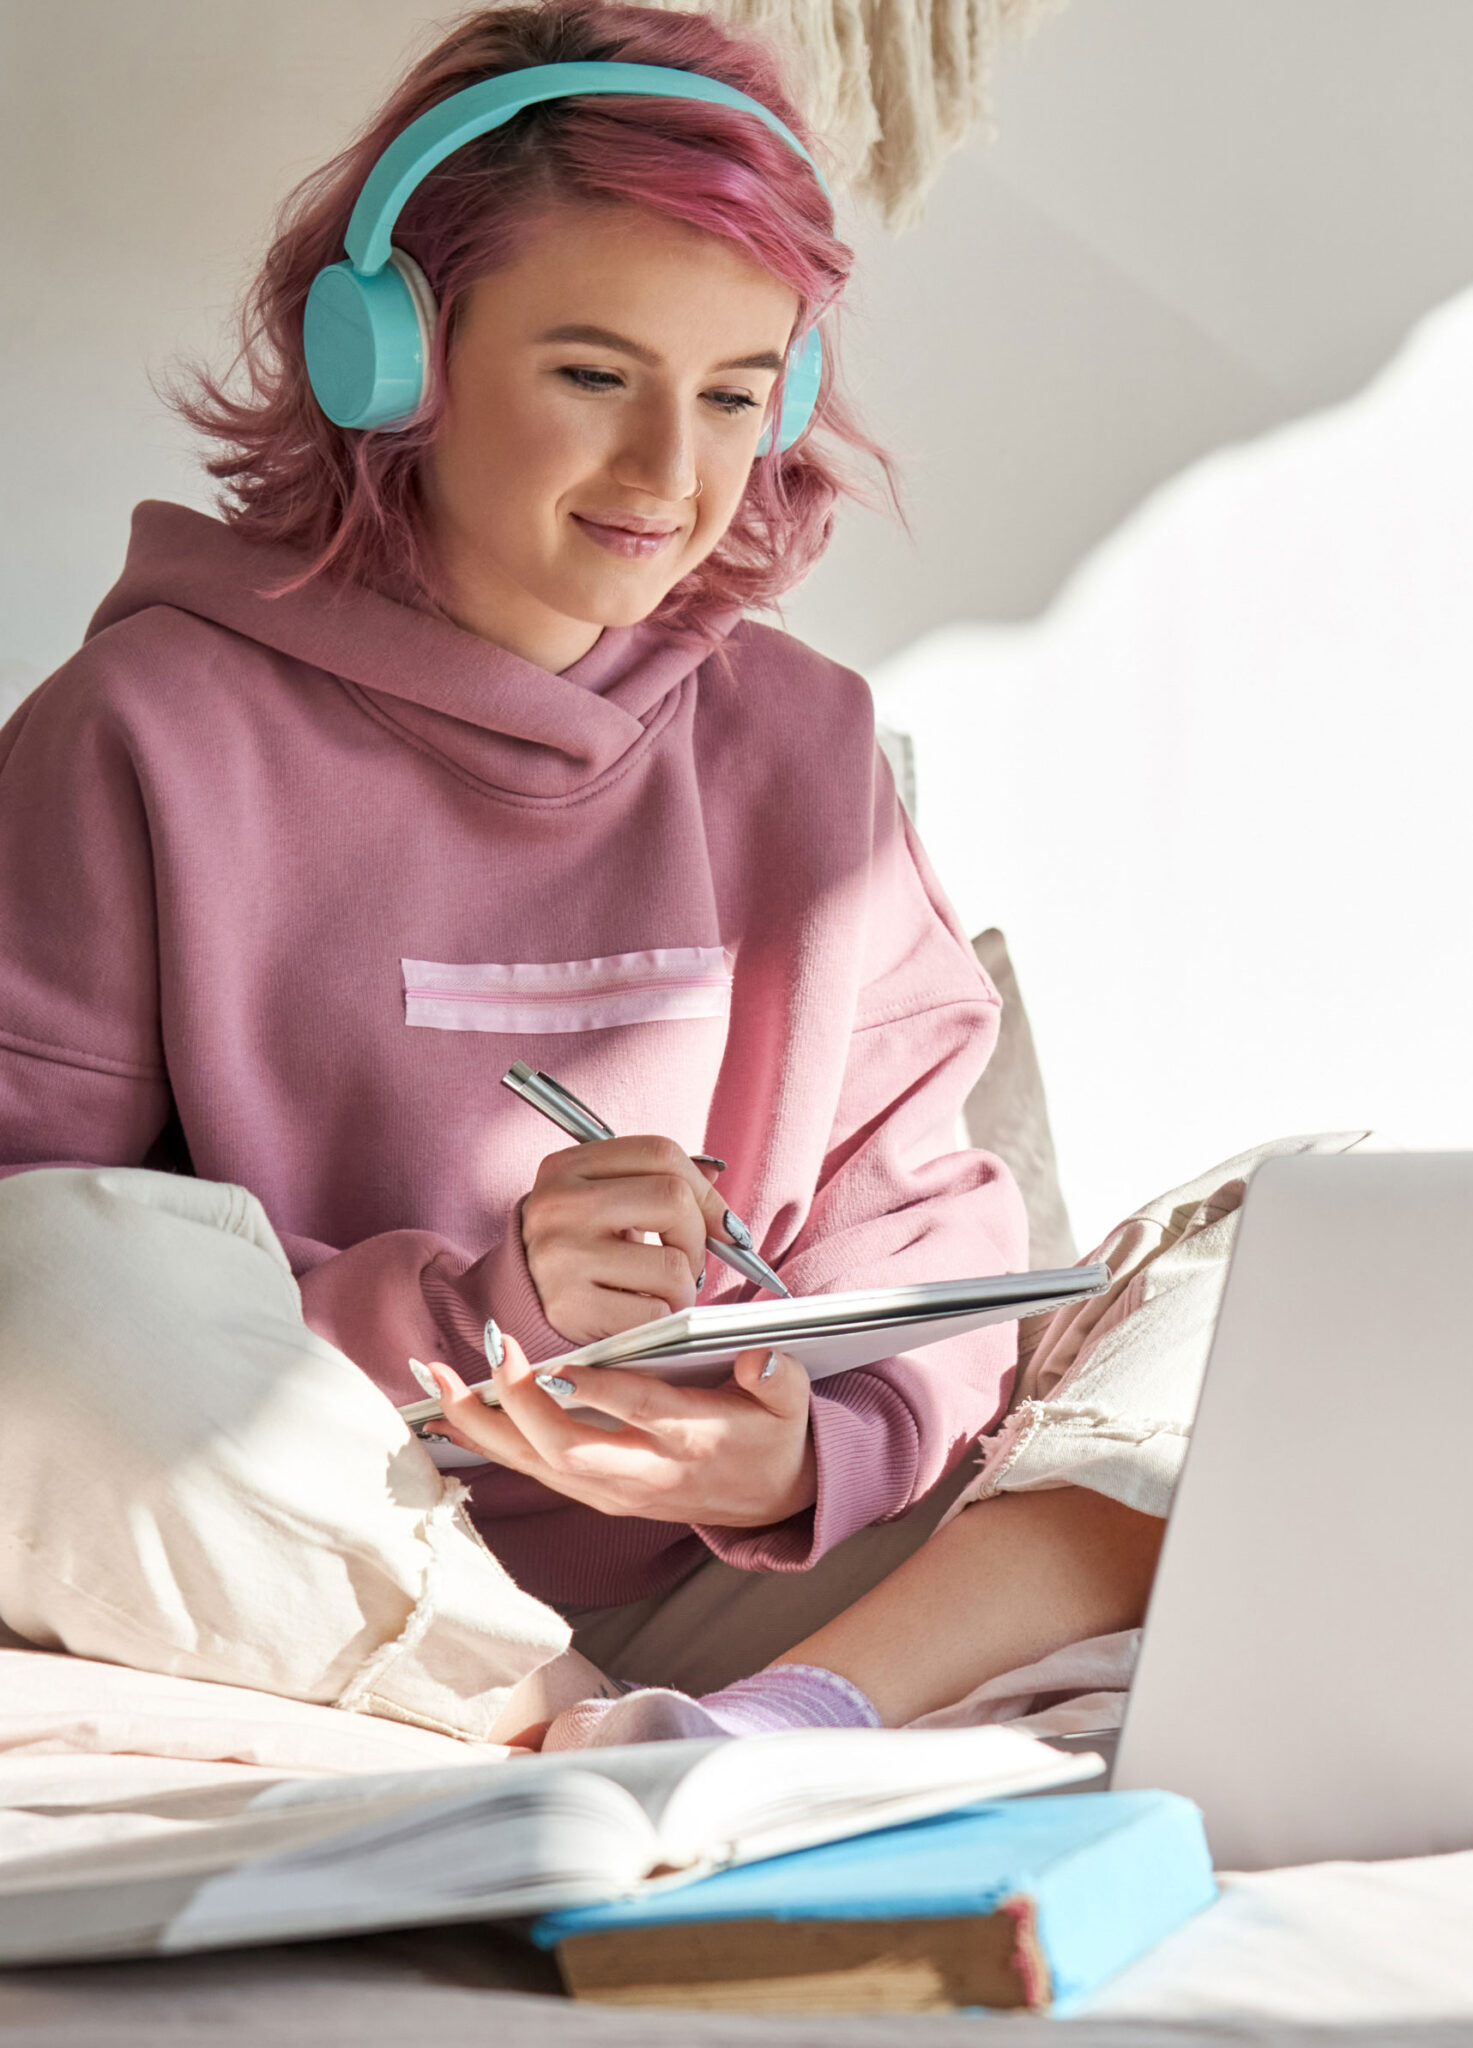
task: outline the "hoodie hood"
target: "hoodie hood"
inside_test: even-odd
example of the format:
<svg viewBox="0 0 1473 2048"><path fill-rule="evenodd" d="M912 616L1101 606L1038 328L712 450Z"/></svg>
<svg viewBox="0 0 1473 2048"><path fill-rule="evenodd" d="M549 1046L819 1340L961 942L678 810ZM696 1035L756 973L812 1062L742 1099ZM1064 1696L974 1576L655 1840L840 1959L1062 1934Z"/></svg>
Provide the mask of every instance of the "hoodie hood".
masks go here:
<svg viewBox="0 0 1473 2048"><path fill-rule="evenodd" d="M363 586L318 580L278 598L264 594L303 572L307 559L297 550L249 541L218 519L177 504L147 500L136 508L124 570L88 625L88 639L149 609L166 606L238 634L266 653L325 672L367 699L377 717L489 786L529 797L561 798L589 788L649 740L672 713L682 690L736 623L739 613L725 614L704 637L648 623L605 630L588 654L561 675L541 668L445 621Z"/></svg>

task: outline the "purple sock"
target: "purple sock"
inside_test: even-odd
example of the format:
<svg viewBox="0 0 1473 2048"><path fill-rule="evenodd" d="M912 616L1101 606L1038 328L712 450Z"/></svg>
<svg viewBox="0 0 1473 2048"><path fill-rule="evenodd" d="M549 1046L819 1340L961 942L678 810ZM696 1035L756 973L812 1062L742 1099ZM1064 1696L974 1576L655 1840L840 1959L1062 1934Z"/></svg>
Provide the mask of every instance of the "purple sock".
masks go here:
<svg viewBox="0 0 1473 2048"><path fill-rule="evenodd" d="M789 1664L774 1666L697 1700L665 1687L636 1687L613 1697L592 1698L567 1709L554 1720L543 1742L545 1752L686 1738L751 1735L802 1728L877 1728L883 1724L870 1698L848 1680L823 1668Z"/></svg>
<svg viewBox="0 0 1473 2048"><path fill-rule="evenodd" d="M847 1679L824 1668L781 1663L700 1698L698 1703L724 1731L737 1736L803 1727L876 1728L882 1725L880 1715L867 1695Z"/></svg>

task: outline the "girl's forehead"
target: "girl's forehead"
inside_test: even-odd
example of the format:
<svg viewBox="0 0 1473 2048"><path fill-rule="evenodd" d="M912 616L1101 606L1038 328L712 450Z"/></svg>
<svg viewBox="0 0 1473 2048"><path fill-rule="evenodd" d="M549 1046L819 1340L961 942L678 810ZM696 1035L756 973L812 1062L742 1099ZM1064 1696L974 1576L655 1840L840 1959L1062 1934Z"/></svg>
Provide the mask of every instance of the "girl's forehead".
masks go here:
<svg viewBox="0 0 1473 2048"><path fill-rule="evenodd" d="M738 243L636 206L568 206L553 208L528 223L512 260L478 280L471 293L479 304L535 319L556 307L560 321L595 320L588 308L641 307L670 319L744 312L748 318L791 323L798 303L794 289L761 267Z"/></svg>

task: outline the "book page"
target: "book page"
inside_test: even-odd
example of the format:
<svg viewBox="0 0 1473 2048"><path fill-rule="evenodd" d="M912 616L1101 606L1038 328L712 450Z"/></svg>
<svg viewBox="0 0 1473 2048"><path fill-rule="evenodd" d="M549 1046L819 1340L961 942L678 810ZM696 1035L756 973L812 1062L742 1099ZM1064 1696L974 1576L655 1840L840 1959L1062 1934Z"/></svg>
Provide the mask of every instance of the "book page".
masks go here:
<svg viewBox="0 0 1473 2048"><path fill-rule="evenodd" d="M1070 1783L1095 1775L1101 1765L1097 1756L1063 1754L1021 1731L995 1725L956 1730L800 1730L728 1743L692 1769L667 1802L659 1822L660 1845L667 1867L748 1860L883 1826L979 1800Z"/></svg>
<svg viewBox="0 0 1473 2048"><path fill-rule="evenodd" d="M591 1767L571 1769L560 1758L521 1758L491 1766L395 1773L367 1779L278 1783L257 1794L247 1812L159 1838L94 1845L86 1854L19 1855L0 1869L0 1963L291 1937L320 1932L537 1910L576 1898L605 1898L633 1887L659 1855L654 1830L635 1794ZM690 1754L646 1772L657 1807L689 1764ZM705 1755L709 1742L662 1746Z"/></svg>
<svg viewBox="0 0 1473 2048"><path fill-rule="evenodd" d="M536 1760L548 1769L562 1768L589 1771L618 1784L639 1802L656 1836L661 1834L663 1816L693 1773L709 1758L726 1752L733 1746L730 1737L680 1739L582 1751L561 1752Z"/></svg>
<svg viewBox="0 0 1473 2048"><path fill-rule="evenodd" d="M19 1809L12 1815L0 1808L0 1896L29 1888L108 1881L123 1883L161 1873L199 1874L348 1832L414 1807L453 1800L476 1801L524 1791L550 1774L593 1772L623 1785L657 1824L669 1796L695 1763L721 1744L713 1738L634 1748L541 1756L500 1755L490 1746L487 1760L437 1768L352 1773L330 1778L253 1776L237 1766L217 1767L225 1783L197 1782L202 1766L168 1761L156 1764L137 1795L118 1797L119 1759L89 1756L46 1758L55 1768L38 1776L37 1758L27 1779L14 1769L7 1787ZM174 1790L169 1773L187 1780Z"/></svg>
<svg viewBox="0 0 1473 2048"><path fill-rule="evenodd" d="M532 1913L563 1902L601 1900L635 1888L657 1853L655 1835L637 1801L623 1787L594 1773L548 1772L480 1800L455 1799L403 1810L391 1818L210 1877L171 1919L158 1944L166 1953L236 1942L259 1942L380 1927Z"/></svg>

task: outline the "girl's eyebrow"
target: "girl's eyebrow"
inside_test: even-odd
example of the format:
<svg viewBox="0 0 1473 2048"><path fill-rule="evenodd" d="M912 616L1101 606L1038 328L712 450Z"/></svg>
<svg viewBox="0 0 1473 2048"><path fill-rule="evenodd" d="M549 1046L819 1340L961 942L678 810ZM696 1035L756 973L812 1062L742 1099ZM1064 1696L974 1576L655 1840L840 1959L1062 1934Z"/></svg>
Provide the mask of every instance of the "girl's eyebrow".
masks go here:
<svg viewBox="0 0 1473 2048"><path fill-rule="evenodd" d="M538 337L539 345L555 343L578 343L620 352L648 367L659 367L661 359L655 352L615 332L591 325L572 323L556 327ZM775 351L765 351L714 366L719 370L763 369L779 375L784 367L783 357Z"/></svg>

